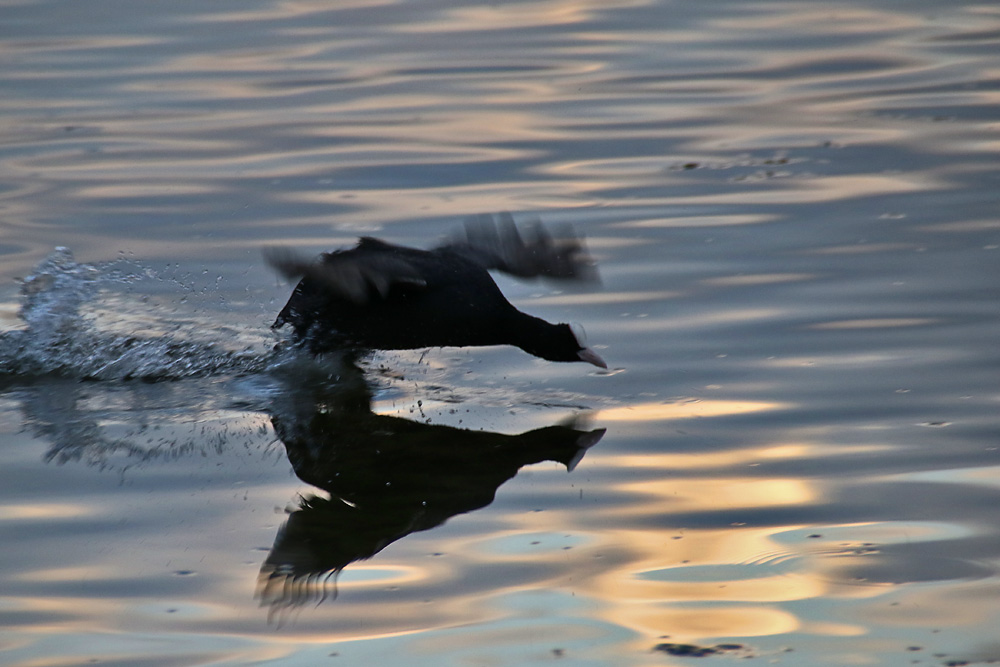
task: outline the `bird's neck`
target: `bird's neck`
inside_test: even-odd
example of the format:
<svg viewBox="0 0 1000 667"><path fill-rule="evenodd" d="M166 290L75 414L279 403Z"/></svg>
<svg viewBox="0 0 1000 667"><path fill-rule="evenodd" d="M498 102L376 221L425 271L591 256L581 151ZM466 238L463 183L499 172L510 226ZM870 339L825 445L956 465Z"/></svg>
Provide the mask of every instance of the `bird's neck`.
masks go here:
<svg viewBox="0 0 1000 667"><path fill-rule="evenodd" d="M528 353L540 357L545 358L546 343L553 338L557 330L557 326L539 318L517 311L516 316L511 323L511 330L514 336L513 344Z"/></svg>

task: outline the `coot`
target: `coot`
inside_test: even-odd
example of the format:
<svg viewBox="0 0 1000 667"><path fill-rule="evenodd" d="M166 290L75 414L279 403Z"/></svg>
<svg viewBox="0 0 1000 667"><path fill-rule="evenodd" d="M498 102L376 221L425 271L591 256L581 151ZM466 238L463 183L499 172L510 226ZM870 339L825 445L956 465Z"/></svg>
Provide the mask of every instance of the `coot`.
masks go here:
<svg viewBox="0 0 1000 667"><path fill-rule="evenodd" d="M563 324L554 324L521 312L508 302L488 272L492 268L520 277L545 277L567 279L592 279L597 275L584 247L568 228L555 236L538 222L521 233L508 214L496 219L483 215L466 222L465 229L437 248L424 250L395 245L370 237L362 237L356 247L322 254L316 261L305 260L287 250L271 249L264 251L268 263L284 277L300 279L289 300L274 321L274 329L290 323L296 340L315 354L334 349L407 349L450 346L514 345L545 360L564 362L584 361L607 369L602 358L585 344L580 327Z"/></svg>

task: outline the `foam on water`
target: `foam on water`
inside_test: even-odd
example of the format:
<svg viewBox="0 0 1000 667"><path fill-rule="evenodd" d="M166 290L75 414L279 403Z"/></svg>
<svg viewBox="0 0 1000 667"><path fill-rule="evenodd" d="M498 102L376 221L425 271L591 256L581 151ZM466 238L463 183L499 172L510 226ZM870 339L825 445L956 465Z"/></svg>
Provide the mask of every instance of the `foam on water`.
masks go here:
<svg viewBox="0 0 1000 667"><path fill-rule="evenodd" d="M128 322L129 310L140 311L140 303L112 304L119 320L101 316L102 300L115 301L114 292L142 280L158 278L152 270L128 271L116 267L116 263L89 264L77 263L68 247L58 247L21 282L21 306L19 315L24 324L23 328L0 333L0 375L29 377L47 375L105 380L142 378L148 380L163 380L223 373L245 373L262 369L267 363L267 354L252 346L234 350L225 348L215 326L203 328L221 340L192 340L184 322L156 315L152 327ZM165 332L155 335L136 335L135 330L139 329Z"/></svg>

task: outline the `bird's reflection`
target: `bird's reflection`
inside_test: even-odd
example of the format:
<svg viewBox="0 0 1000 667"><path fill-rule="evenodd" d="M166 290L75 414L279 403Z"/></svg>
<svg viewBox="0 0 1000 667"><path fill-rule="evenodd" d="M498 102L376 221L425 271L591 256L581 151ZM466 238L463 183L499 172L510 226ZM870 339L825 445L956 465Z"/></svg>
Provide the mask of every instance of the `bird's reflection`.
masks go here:
<svg viewBox="0 0 1000 667"><path fill-rule="evenodd" d="M281 395L272 414L272 423L298 478L331 494L329 498L314 496L303 498L280 531L260 573L258 596L274 612L326 597L335 587L336 575L353 561L370 558L393 542L409 534L438 526L453 516L490 505L499 486L517 474L522 466L545 461L561 462L571 471L587 450L601 439L605 429L585 431L575 421L511 435L423 423L371 412L371 389L352 360L344 360L336 381Z"/></svg>

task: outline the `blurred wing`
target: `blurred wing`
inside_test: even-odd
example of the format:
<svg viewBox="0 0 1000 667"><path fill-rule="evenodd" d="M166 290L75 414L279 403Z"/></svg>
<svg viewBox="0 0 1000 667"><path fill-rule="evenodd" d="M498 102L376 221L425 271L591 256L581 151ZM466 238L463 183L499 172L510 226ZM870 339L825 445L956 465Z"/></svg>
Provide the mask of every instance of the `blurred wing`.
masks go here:
<svg viewBox="0 0 1000 667"><path fill-rule="evenodd" d="M522 278L544 277L549 278L588 281L598 281L596 266L582 241L568 224L555 227L553 233L536 218L519 228L510 213L502 213L496 216L485 214L466 219L462 229L451 235L442 247L455 251L489 269L494 269Z"/></svg>
<svg viewBox="0 0 1000 667"><path fill-rule="evenodd" d="M384 299L393 285L399 284L420 287L425 286L426 281L412 264L404 259L383 253L371 254L360 254L349 251L322 254L318 260L310 260L288 248L264 248L264 258L275 271L287 279L308 281L312 291L319 290L331 297L338 297L360 304L370 302L375 295ZM373 239L363 238L357 248L382 243Z"/></svg>

